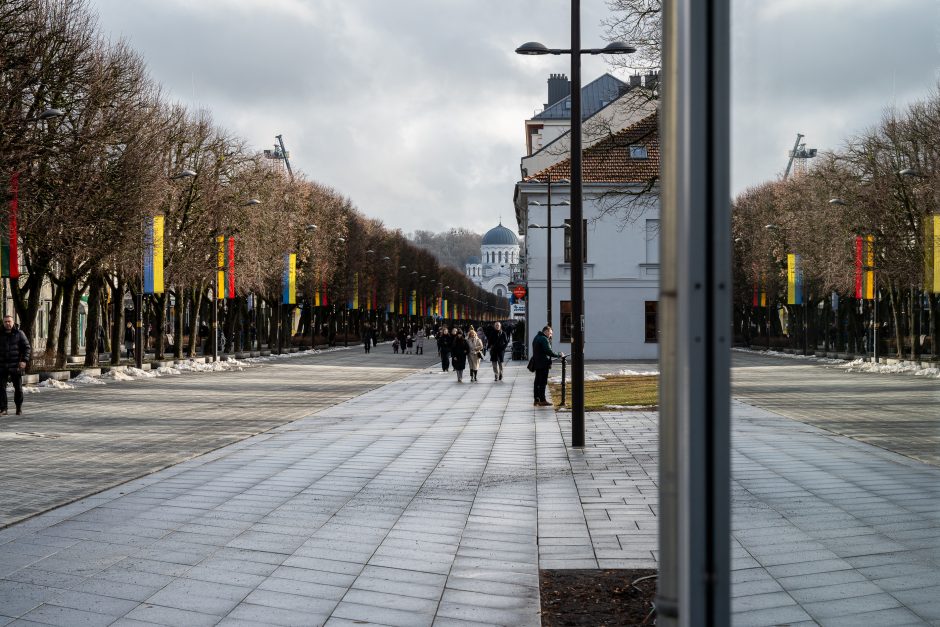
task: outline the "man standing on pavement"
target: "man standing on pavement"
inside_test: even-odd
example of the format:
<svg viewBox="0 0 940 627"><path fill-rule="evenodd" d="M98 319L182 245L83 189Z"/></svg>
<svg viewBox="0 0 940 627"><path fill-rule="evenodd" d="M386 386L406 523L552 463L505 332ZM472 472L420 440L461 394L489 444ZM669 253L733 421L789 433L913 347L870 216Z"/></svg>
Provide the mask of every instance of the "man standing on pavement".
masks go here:
<svg viewBox="0 0 940 627"><path fill-rule="evenodd" d="M8 379L12 381L14 389L14 400L17 416L22 413L23 394L22 385L22 375L28 364L30 357L30 345L24 333L15 326L12 315L6 315L3 319L3 329L0 333L0 415L7 415L8 400L6 388Z"/></svg>
<svg viewBox="0 0 940 627"><path fill-rule="evenodd" d="M534 388L534 406L548 406L552 404L546 400L546 388L549 370L552 364L552 358L564 358L564 353L555 353L552 348L551 341L553 333L550 326L545 326L534 338L532 346L532 364L535 373Z"/></svg>

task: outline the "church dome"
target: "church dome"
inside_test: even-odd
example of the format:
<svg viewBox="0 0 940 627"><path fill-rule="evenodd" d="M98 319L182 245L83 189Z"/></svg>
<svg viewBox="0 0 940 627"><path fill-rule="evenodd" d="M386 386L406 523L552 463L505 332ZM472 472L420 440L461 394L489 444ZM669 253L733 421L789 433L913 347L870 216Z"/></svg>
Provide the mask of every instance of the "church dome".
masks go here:
<svg viewBox="0 0 940 627"><path fill-rule="evenodd" d="M518 237L509 229L500 224L490 230L483 236L482 243L483 246L504 246L508 245L512 246L519 245Z"/></svg>

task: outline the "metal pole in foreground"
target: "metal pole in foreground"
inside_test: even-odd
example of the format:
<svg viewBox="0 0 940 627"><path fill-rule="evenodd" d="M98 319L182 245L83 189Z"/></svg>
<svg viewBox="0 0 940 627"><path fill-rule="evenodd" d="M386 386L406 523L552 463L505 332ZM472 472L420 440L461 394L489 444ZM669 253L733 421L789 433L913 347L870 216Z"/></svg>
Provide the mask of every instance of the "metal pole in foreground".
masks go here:
<svg viewBox="0 0 940 627"><path fill-rule="evenodd" d="M136 307L137 311L136 322L135 353L135 364L138 369L142 369L143 357L143 280L142 276L141 281L140 289L138 293Z"/></svg>
<svg viewBox="0 0 940 627"><path fill-rule="evenodd" d="M563 407L566 405L566 366L567 356L561 358L562 364L561 387L561 399L560 406Z"/></svg>
<svg viewBox="0 0 940 627"><path fill-rule="evenodd" d="M218 303L216 289L213 289L212 294L211 306L212 308L212 327L211 331L212 335L211 342L212 340L212 356L213 362L218 361Z"/></svg>
<svg viewBox="0 0 940 627"><path fill-rule="evenodd" d="M571 276L572 344L571 348L572 372L572 446L581 447L585 446L584 403L584 329L583 236L582 222L583 218L582 178L581 61L579 52L581 48L580 33L580 0L572 0L571 7L571 154L571 212L570 216L572 249Z"/></svg>
<svg viewBox="0 0 940 627"><path fill-rule="evenodd" d="M660 411L659 516L660 567L657 594L657 623L666 627L692 627L730 624L730 412L731 254L729 149L730 69L730 0L674 0L663 4L662 140L662 234L659 324L662 330Z"/></svg>
<svg viewBox="0 0 940 627"><path fill-rule="evenodd" d="M546 278L547 282L546 286L547 308L547 319L546 324L552 326L553 321L552 310L552 225L551 221L552 199L551 193L552 189L552 183L551 174L547 174L547 214L546 223L547 245Z"/></svg>

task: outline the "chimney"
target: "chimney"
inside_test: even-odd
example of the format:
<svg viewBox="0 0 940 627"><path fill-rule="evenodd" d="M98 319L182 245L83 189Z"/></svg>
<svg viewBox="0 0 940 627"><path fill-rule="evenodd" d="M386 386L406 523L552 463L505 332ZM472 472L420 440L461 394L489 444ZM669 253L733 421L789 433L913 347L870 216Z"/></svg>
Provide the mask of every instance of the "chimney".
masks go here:
<svg viewBox="0 0 940 627"><path fill-rule="evenodd" d="M564 74L551 74L548 80L548 102L544 105L547 108L566 97L570 95L571 86L570 82Z"/></svg>
<svg viewBox="0 0 940 627"><path fill-rule="evenodd" d="M641 76L638 74L634 74L629 77L629 84L631 88L635 87L639 87L641 84Z"/></svg>
<svg viewBox="0 0 940 627"><path fill-rule="evenodd" d="M658 86L659 78L659 71L651 71L645 75L645 86L649 89L654 89Z"/></svg>

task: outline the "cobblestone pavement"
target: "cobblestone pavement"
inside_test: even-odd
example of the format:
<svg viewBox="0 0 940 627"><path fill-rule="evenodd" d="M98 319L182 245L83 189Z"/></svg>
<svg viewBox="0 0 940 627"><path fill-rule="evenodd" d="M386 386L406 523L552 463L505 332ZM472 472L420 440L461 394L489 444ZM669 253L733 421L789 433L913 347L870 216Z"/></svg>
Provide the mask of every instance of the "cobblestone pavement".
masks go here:
<svg viewBox="0 0 940 627"><path fill-rule="evenodd" d="M236 372L188 374L64 390L50 390L26 396L23 416L0 416L0 528L7 524L280 425L407 375L432 361L415 355L393 356L388 345L379 346L367 357L360 348L285 359Z"/></svg>
<svg viewBox="0 0 940 627"><path fill-rule="evenodd" d="M797 420L940 467L940 379L902 375L883 375L867 373L849 373L835 367L783 358L736 352L733 356L733 393L736 398Z"/></svg>
<svg viewBox="0 0 940 627"><path fill-rule="evenodd" d="M460 384L431 368L259 434L0 531L0 625L313 625L539 625L538 568L656 567L656 412L604 412L587 414L587 447L571 450L569 415L531 406L531 374L511 363L504 380ZM940 469L758 408L734 402L734 625L940 625Z"/></svg>

